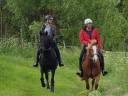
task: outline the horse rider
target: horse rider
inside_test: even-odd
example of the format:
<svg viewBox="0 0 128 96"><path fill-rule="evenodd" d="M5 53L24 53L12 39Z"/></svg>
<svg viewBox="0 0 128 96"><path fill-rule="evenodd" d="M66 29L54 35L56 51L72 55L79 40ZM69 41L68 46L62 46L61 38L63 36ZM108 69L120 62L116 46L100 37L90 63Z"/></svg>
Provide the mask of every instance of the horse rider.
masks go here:
<svg viewBox="0 0 128 96"><path fill-rule="evenodd" d="M50 38L54 40L53 41L52 44L53 42L52 46L54 49L57 57L58 63L60 67L65 65L63 63L62 65L61 59L60 52L57 46L57 44L55 40L56 30L57 32L56 27L53 21L54 18L50 15L46 15L45 18L45 22L40 32L47 32L48 36L50 36ZM39 62L40 52L39 50L40 48L39 44L40 46L40 42L38 38L38 44L39 42L38 46L36 59L36 63L32 66L35 67L37 67ZM39 36L38 37L39 39Z"/></svg>
<svg viewBox="0 0 128 96"><path fill-rule="evenodd" d="M90 48L90 43L93 42L97 43L98 47L98 56L100 61L101 71L104 77L107 73L109 72L105 71L104 66L104 62L103 51L100 37L99 33L93 25L93 21L89 18L88 18L84 20L84 24L85 24L83 28L80 30L79 35L80 42L83 46L83 48L80 54L79 63L79 68L80 72L77 72L77 75L80 77L84 76L83 75L82 64L83 57L86 56L86 52L87 48Z"/></svg>

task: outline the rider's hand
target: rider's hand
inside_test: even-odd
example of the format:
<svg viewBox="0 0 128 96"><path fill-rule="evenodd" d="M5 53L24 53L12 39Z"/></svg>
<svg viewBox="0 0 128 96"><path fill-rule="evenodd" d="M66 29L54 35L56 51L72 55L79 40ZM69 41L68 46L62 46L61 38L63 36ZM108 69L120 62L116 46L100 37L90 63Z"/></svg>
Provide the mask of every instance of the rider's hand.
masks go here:
<svg viewBox="0 0 128 96"><path fill-rule="evenodd" d="M91 44L93 45L97 43L97 40L93 39L92 41L91 39Z"/></svg>
<svg viewBox="0 0 128 96"><path fill-rule="evenodd" d="M87 49L90 49L92 45L91 44L87 44L89 45L85 48Z"/></svg>

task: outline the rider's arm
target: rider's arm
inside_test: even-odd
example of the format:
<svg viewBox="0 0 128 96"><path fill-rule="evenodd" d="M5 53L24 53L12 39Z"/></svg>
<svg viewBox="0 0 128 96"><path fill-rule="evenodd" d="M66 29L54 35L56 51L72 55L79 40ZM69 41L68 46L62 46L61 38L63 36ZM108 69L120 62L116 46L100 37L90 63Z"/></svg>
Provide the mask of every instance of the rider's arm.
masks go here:
<svg viewBox="0 0 128 96"><path fill-rule="evenodd" d="M89 46L87 45L91 42L84 36L84 33L82 29L81 28L79 35L80 43L84 45Z"/></svg>
<svg viewBox="0 0 128 96"><path fill-rule="evenodd" d="M57 29L55 25L53 25L53 33L54 37L55 37L57 33Z"/></svg>
<svg viewBox="0 0 128 96"><path fill-rule="evenodd" d="M99 32L96 32L96 37L99 49L102 49L102 45L100 36Z"/></svg>

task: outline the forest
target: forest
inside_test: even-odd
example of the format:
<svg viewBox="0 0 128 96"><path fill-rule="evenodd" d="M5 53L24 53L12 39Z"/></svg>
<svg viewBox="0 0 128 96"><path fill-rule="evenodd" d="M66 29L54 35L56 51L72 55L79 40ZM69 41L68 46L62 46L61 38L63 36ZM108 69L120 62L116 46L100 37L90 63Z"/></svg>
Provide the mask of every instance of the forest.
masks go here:
<svg viewBox="0 0 128 96"><path fill-rule="evenodd" d="M101 35L103 46L105 50L111 50L116 51L123 50L127 49L125 47L128 42L127 43L128 34L127 29L128 31L128 0L0 0L0 36L1 44L6 43L11 43L12 46L12 42L18 42L18 46L23 44L21 43L27 43L34 45L36 42L36 35L40 30L44 21L44 16L48 14L50 14L54 17L56 25L59 30L57 34L57 39L59 43L63 46L65 44L67 46L80 46L79 39L79 33L80 29L84 26L84 22L83 24L85 18L90 18L94 21L94 25L99 31ZM6 44L4 45L8 45L10 44Z"/></svg>

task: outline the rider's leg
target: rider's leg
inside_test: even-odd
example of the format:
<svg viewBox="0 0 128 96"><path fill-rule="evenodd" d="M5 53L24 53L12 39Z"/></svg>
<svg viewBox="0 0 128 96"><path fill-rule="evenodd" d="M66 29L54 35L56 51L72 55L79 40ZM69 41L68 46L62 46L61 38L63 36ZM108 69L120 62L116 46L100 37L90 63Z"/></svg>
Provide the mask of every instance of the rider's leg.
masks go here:
<svg viewBox="0 0 128 96"><path fill-rule="evenodd" d="M60 52L56 43L57 42L53 42L54 44L53 43L54 49L55 51L57 56L58 62L60 67L65 65L63 63L62 65L61 59Z"/></svg>
<svg viewBox="0 0 128 96"><path fill-rule="evenodd" d="M104 64L104 58L102 53L100 52L99 52L100 64L101 70L103 75L105 75L109 72L105 71Z"/></svg>
<svg viewBox="0 0 128 96"><path fill-rule="evenodd" d="M86 51L85 46L84 46L80 54L79 63L79 68L80 72L77 72L77 76L78 74L81 78L83 76L82 63L84 55L85 53L86 55Z"/></svg>

